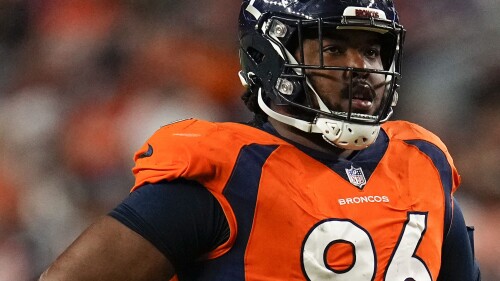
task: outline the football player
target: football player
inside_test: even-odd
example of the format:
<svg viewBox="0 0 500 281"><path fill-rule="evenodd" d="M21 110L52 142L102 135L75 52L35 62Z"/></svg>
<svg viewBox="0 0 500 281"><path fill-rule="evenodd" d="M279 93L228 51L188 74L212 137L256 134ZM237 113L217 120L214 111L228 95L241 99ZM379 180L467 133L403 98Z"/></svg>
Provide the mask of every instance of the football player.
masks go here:
<svg viewBox="0 0 500 281"><path fill-rule="evenodd" d="M247 91L242 99L255 114L252 124L216 123L193 119L173 123L158 130L135 155L135 184L129 197L108 215L87 229L42 275L41 280L170 280L320 280L392 281L479 280L479 269L474 259L472 239L454 194L461 181L448 150L438 137L418 125L403 121L388 121L397 102L401 60L405 31L391 0L244 0L240 11L239 26L241 70L239 76Z"/></svg>

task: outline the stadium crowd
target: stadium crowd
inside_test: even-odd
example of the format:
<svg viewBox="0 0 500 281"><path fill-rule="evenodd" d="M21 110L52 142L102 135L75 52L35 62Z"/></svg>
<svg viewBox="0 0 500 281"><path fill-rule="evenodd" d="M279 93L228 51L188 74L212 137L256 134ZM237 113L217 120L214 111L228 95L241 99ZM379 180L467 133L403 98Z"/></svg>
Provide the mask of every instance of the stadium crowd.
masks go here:
<svg viewBox="0 0 500 281"><path fill-rule="evenodd" d="M159 127L175 120L193 117L217 121L246 121L250 116L240 99L243 89L237 77L239 68L236 20L240 2L232 0L194 1L146 0L2 0L0 6L0 280L18 281L32 280L96 218L107 213L127 195L132 184L132 154ZM495 75L500 69L500 2L494 0L396 1L404 25L408 31L403 61L403 78L394 119L409 119L439 134L447 145L462 176L462 185L458 194L468 223L476 226L475 251L481 267L484 281L500 280L500 267L495 263L500 255L500 128L500 82Z"/></svg>

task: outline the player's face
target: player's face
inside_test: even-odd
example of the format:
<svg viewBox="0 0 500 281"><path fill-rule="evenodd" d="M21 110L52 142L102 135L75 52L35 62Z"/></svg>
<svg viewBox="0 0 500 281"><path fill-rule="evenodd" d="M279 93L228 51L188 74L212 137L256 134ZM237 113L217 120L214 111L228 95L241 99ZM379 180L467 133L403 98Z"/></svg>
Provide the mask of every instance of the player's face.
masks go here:
<svg viewBox="0 0 500 281"><path fill-rule="evenodd" d="M374 115L378 110L384 97L385 75L365 72L356 72L341 70L336 71L315 69L307 69L306 73L310 82L320 97L330 110L347 112L349 108L349 89L352 88L352 112ZM334 66L383 70L381 55L381 46L379 35L373 32L357 30L336 30L325 32L322 45L316 36L307 36L303 43L304 55L304 64L309 65L320 65L320 45L323 52L323 62L325 66ZM300 59L300 49L295 55ZM352 87L349 86L352 78Z"/></svg>

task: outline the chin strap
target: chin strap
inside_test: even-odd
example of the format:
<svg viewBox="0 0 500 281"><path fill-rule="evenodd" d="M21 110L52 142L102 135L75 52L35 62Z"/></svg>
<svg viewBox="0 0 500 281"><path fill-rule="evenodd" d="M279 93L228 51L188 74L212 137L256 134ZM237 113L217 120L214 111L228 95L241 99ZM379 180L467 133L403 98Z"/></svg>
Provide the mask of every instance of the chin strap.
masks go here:
<svg viewBox="0 0 500 281"><path fill-rule="evenodd" d="M315 118L313 122L310 122L291 117L277 112L271 109L264 101L262 97L262 89L260 88L258 92L258 103L261 109L270 117L282 123L289 125L307 133L321 133L324 140L330 144L342 149L351 150L359 150L364 149L373 143L376 139L380 130L380 125L364 125L346 122L346 121L332 119L320 117Z"/></svg>
<svg viewBox="0 0 500 281"><path fill-rule="evenodd" d="M262 88L259 88L258 93L258 103L261 109L270 117L280 122L291 126L308 133L323 133L317 127L314 123L302 120L285 115L277 112L271 109L264 101L262 97Z"/></svg>

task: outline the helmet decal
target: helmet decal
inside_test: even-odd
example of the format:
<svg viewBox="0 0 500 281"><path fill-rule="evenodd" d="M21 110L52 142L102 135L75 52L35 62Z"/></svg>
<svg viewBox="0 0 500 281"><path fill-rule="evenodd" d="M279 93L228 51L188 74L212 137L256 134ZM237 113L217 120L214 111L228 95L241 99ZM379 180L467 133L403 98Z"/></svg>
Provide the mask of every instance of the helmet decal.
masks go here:
<svg viewBox="0 0 500 281"><path fill-rule="evenodd" d="M343 15L346 16L351 16L363 18L386 19L387 19L385 14L386 13L381 10L370 8L358 7L354 7L350 6L345 9Z"/></svg>

